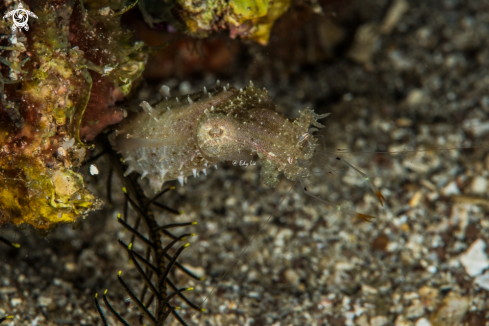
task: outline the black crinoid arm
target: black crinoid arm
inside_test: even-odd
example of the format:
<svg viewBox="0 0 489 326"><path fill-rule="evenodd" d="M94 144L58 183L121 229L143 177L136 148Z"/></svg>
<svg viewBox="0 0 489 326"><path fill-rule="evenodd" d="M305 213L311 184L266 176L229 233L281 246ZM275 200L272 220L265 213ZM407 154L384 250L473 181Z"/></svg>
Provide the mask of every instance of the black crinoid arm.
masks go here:
<svg viewBox="0 0 489 326"><path fill-rule="evenodd" d="M0 324L4 321L9 319L13 319L15 317L13 316L3 316L5 317L0 317Z"/></svg>
<svg viewBox="0 0 489 326"><path fill-rule="evenodd" d="M11 247L16 248L20 248L20 244L12 242L5 238L1 236L0 237L0 243L3 243Z"/></svg>
<svg viewBox="0 0 489 326"><path fill-rule="evenodd" d="M188 270L177 261L183 250L188 247L189 243L180 244L185 238L196 235L192 233L188 233L177 235L170 231L178 228L195 225L197 222L179 223L160 225L155 218L152 208L162 209L172 214L180 214L176 211L156 201L164 194L174 187L165 189L152 198L147 198L137 180L137 175L133 174L122 178L122 169L120 161L116 154L108 150L105 157L111 161L110 165L114 172L109 173L109 177L117 173L121 178L125 199L123 213L118 215L118 221L130 236L128 243L119 238L118 242L137 271L141 282L140 290L128 285L122 276L122 272L118 272L118 281L126 295L126 300L130 301L138 310L140 315L140 324L153 325L163 325L171 314L181 325L187 325L184 319L177 313L178 308L177 303L182 301L191 308L198 311L205 311L185 296L184 292L194 289L190 287L178 288L170 277L171 269L176 268L191 278L198 280L202 279ZM107 297L108 290L104 290L102 297L105 309L101 305L98 294L95 295L95 304L104 325L109 325L107 318L107 313L111 314L118 322L124 325L130 325L124 318L110 303ZM136 241L138 248L144 248L141 253L135 247ZM162 238L169 239L165 243Z"/></svg>

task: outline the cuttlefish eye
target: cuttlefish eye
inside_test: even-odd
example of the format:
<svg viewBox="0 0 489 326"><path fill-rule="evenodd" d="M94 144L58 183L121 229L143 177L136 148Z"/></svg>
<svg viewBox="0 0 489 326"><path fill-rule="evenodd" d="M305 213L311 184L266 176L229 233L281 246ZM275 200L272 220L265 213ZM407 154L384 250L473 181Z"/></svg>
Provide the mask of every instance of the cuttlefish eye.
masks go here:
<svg viewBox="0 0 489 326"><path fill-rule="evenodd" d="M223 160L230 155L238 153L246 147L246 143L241 139L243 136L239 130L239 122L231 117L225 116L221 114L208 114L200 121L196 131L196 143L202 154L209 158L214 160L216 159Z"/></svg>
<svg viewBox="0 0 489 326"><path fill-rule="evenodd" d="M222 128L211 128L208 133L210 137L214 138L218 138L222 136L224 132Z"/></svg>

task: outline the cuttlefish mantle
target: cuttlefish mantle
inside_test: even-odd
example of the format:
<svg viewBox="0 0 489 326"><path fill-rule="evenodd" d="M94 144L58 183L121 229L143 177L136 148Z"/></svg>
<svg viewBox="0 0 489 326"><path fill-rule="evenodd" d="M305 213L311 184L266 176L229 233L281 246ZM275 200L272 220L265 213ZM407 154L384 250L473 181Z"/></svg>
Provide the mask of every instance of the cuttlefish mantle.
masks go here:
<svg viewBox="0 0 489 326"><path fill-rule="evenodd" d="M134 171L140 173L143 178L148 178L153 191L159 191L165 181L178 179L180 183L184 184L188 176L195 176L220 162L242 159L244 153L256 153L264 163L261 169L261 175L266 185L274 187L279 183L279 175L283 172L287 178L293 180L300 176L307 176L310 172L309 162L313 156L316 145L311 133L324 126L316 121L329 115L318 115L308 108L300 112L300 117L296 119L289 119L275 111L275 105L265 89L258 89L250 83L249 87L239 90L233 87L219 87L180 97L170 97L169 89L165 86L160 90L165 99L153 105L146 102L141 103L142 110L126 119L121 123L112 140L115 149L121 153L128 168L126 175Z"/></svg>

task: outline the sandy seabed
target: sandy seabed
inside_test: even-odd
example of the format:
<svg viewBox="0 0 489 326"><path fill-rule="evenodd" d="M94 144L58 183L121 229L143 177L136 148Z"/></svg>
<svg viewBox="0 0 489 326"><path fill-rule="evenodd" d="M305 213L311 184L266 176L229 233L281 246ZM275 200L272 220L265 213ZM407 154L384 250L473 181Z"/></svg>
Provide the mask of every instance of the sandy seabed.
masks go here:
<svg viewBox="0 0 489 326"><path fill-rule="evenodd" d="M348 325L369 326L488 325L489 258L487 244L489 240L488 200L489 150L484 141L489 132L489 3L483 0L465 1L380 1L352 1L342 19L333 19L334 12L324 12L322 24L309 24L289 37L302 39L322 35L324 42L305 42L297 54L297 64L275 58L271 48L246 44L241 63L231 67L227 79L208 73L205 78L164 81L176 90L197 91L204 86L211 87L217 78L236 87L245 87L251 78L257 86L266 87L283 114L295 118L301 108L310 107L319 113L331 112L319 134L324 136L326 149L333 155L338 155L368 174L386 197L387 205L382 207L361 177L353 170L340 165L331 167L332 177L318 174L308 182L308 190L319 197L376 217L372 224L354 219L303 193L300 185L284 178L275 190L264 187L259 177L260 161L256 166L236 167L226 163L164 196L160 201L185 213L176 217L158 210L159 223L198 221L197 225L187 230L197 233L179 261L207 279L201 282L190 281L178 271L173 274L181 286L195 286L190 296L198 304L213 290L204 305L208 312L195 314L183 304L180 313L190 325ZM6 314L15 315L6 325L101 325L93 300L94 294L108 288L110 301L133 325L139 325L136 308L125 300L116 276L120 269L129 284L137 288L142 282L117 243L117 238L129 238L115 219L124 198L116 180L113 187L114 206L89 215L77 230L64 225L44 237L29 228L24 230L10 226L1 229L0 234L22 244L20 250L0 247L0 317ZM92 190L104 197L106 165L101 158L98 164L100 177L90 177L87 167L82 168ZM233 261L251 240L250 245L235 266ZM285 41L276 36L270 46L276 48ZM328 42L341 44L334 50L328 49ZM152 98L146 88L140 98ZM330 51L325 59L317 55ZM378 154L373 151L404 153Z"/></svg>

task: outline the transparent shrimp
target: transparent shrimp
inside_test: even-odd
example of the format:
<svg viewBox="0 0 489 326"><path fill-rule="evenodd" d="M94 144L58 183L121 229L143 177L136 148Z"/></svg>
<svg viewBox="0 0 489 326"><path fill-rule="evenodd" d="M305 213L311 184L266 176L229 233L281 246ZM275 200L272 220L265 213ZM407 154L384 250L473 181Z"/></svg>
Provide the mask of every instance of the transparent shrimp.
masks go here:
<svg viewBox="0 0 489 326"><path fill-rule="evenodd" d="M329 152L325 150L324 140L323 136L319 135L316 137L321 139L323 148L322 150L316 150L311 160L311 174L325 173L329 178L337 190L339 188L335 181L337 172L333 162L336 162L345 166L353 169L361 175L363 179L367 182L370 188L377 198L383 207L386 200L381 192L368 175L334 153ZM310 176L301 176L299 180L302 186L304 193L346 214L360 219L367 222L371 222L376 217L369 215L360 213L344 207L330 201L321 198L313 194L308 190L304 179L309 178ZM299 142L309 141L310 134L308 133L300 137ZM316 170L320 170L320 172L313 172Z"/></svg>

